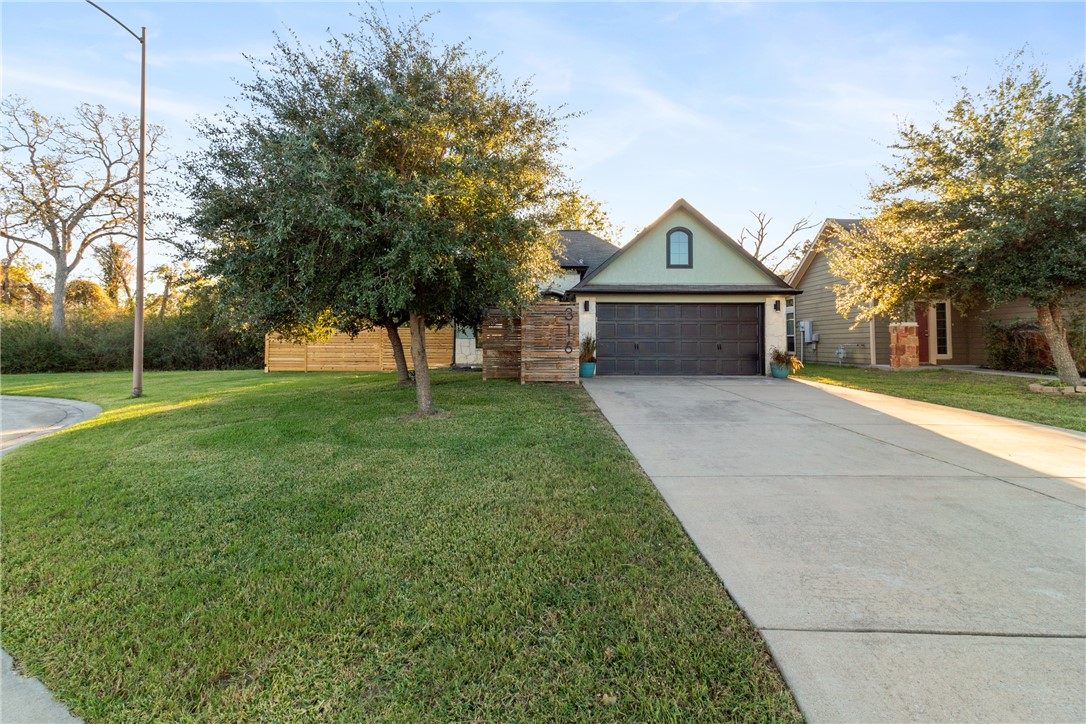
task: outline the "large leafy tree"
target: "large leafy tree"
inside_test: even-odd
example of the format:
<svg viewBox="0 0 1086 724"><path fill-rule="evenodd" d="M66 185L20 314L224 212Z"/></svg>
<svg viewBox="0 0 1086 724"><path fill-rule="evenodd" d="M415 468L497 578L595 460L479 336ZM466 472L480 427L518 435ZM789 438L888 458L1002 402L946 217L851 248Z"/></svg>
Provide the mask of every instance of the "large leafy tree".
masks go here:
<svg viewBox="0 0 1086 724"><path fill-rule="evenodd" d="M361 17L358 33L330 38L321 49L305 48L295 40L278 38L270 59L253 62L254 79L244 84L234 109L200 128L208 149L187 162L194 208L191 223L206 243L199 254L224 295L243 308L251 325L297 338L339 330L351 332L383 325L397 348L399 324L409 322L419 414L434 414L424 337L427 325L476 322L488 306L517 307L537 294L535 282L553 272L555 190L567 185L557 160L564 117L535 103L530 84L505 85L490 60L471 53L461 44L445 47L423 32L426 19L393 27L373 9Z"/></svg>
<svg viewBox="0 0 1086 724"><path fill-rule="evenodd" d="M1069 384L1082 384L1068 342L1062 309L1069 296L1086 289L1086 82L1082 66L1073 74L1064 93L1052 89L1043 69L1026 68L1016 59L1007 65L1001 82L976 95L965 89L942 121L925 130L908 123L900 128L894 163L884 168L888 179L872 186L870 196L876 208L873 217L851 233L841 230L842 245L828 251L832 271L848 281L838 288L838 310L860 309L860 319L883 314L900 317L915 301L951 298L970 306L1004 303L1020 297L1029 298L1052 352L1061 380Z"/></svg>
<svg viewBox="0 0 1086 724"><path fill-rule="evenodd" d="M124 115L110 115L103 106L80 105L72 117L48 117L32 109L25 100L14 96L4 100L0 108L3 119L2 135L3 159L0 163L0 208L4 220L0 237L44 252L53 260L52 330L60 335L65 329L65 300L69 278L95 244L119 237L135 238L139 147L139 121ZM164 131L154 124L147 129L147 159L154 160Z"/></svg>

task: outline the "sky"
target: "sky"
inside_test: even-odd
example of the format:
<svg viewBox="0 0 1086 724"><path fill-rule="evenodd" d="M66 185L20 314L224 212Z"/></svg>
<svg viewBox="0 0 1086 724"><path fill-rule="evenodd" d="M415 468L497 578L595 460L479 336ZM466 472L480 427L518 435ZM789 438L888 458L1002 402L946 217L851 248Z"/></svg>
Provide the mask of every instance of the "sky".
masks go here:
<svg viewBox="0 0 1086 724"><path fill-rule="evenodd" d="M999 60L1024 47L1027 62L1046 66L1053 84L1062 87L1074 68L1086 61L1086 2L1071 2L918 2L490 3L385 3L391 19L436 13L427 27L443 43L466 41L470 48L492 56L505 79L531 79L539 104L580 114L567 122L564 162L583 190L604 203L627 241L682 196L734 238L753 222L752 211L771 216L770 238L782 236L796 220L863 216L869 183L880 178L900 122L929 126L941 117L964 86L978 92L1000 78ZM99 4L136 31L148 27L148 117L166 128L170 152L178 157L201 148L191 121L219 113L237 92L237 81L252 75L246 56L267 56L277 33L291 32L312 45L357 28L355 2L124 2L101 0ZM68 114L82 101L135 115L139 109L139 43L85 2L4 2L0 3L2 30L0 78L3 95L21 95L42 114ZM151 245L147 268L166 260L170 248ZM85 262L82 277L95 273Z"/></svg>

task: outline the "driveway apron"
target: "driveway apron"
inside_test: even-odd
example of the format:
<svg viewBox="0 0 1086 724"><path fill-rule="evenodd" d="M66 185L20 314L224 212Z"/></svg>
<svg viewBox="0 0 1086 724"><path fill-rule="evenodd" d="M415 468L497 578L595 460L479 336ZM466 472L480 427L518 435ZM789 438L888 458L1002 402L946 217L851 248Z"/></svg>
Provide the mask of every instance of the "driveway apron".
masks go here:
<svg viewBox="0 0 1086 724"><path fill-rule="evenodd" d="M763 634L803 713L812 721L1086 721L1086 435L988 415L807 382L758 378L604 378L585 380L585 388L631 450L740 607Z"/></svg>

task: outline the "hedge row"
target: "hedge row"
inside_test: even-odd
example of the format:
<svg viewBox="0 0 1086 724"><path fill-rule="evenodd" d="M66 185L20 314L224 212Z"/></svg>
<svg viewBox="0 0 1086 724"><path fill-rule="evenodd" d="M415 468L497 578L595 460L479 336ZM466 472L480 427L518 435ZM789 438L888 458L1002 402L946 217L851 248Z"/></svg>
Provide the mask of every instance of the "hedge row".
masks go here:
<svg viewBox="0 0 1086 724"><path fill-rule="evenodd" d="M106 371L130 369L132 364L133 336L133 316L127 315L69 314L66 333L60 337L49 330L47 315L37 313L19 314L5 313L0 334L0 371L7 373ZM183 313L162 317L148 317L145 322L144 345L144 367L148 370L180 370L260 368L263 364L263 337L258 335L239 333L207 321L198 314Z"/></svg>

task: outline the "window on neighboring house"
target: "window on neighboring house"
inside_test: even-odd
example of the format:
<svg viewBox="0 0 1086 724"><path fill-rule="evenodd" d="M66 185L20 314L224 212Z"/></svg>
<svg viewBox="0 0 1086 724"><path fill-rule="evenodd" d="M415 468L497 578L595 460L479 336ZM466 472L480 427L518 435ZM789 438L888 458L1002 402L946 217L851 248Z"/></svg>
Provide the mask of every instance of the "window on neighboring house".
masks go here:
<svg viewBox="0 0 1086 724"><path fill-rule="evenodd" d="M952 357L950 337L950 305L948 301L934 303L932 311L935 343L935 357L946 358Z"/></svg>
<svg viewBox="0 0 1086 724"><path fill-rule="evenodd" d="M667 233L667 267L692 268L692 233L687 229L678 226Z"/></svg>
<svg viewBox="0 0 1086 724"><path fill-rule="evenodd" d="M796 353L795 311L794 300L789 299L786 304L786 328L787 352L792 353Z"/></svg>

